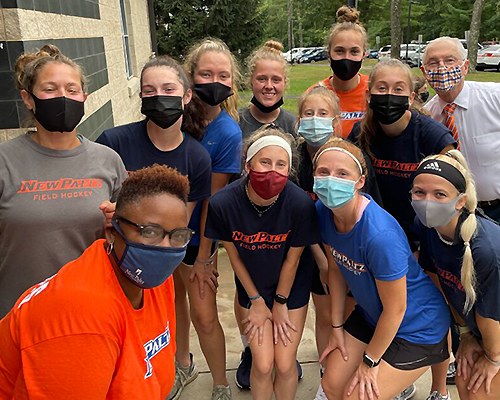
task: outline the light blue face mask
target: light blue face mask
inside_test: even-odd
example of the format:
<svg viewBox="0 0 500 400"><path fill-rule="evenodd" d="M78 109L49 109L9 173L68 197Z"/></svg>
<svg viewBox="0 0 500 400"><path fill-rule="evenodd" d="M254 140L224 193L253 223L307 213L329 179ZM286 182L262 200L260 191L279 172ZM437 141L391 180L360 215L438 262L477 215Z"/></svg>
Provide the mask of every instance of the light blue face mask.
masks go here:
<svg viewBox="0 0 500 400"><path fill-rule="evenodd" d="M332 124L334 119L330 117L320 117L314 116L312 117L305 117L300 119L299 125L298 132L305 140L310 146L315 147L320 147L327 142L332 135L334 131Z"/></svg>
<svg viewBox="0 0 500 400"><path fill-rule="evenodd" d="M318 197L323 204L330 209L336 209L341 207L354 198L355 184L359 181L354 181L331 176L319 177L321 176L315 176L313 190L318 196Z"/></svg>

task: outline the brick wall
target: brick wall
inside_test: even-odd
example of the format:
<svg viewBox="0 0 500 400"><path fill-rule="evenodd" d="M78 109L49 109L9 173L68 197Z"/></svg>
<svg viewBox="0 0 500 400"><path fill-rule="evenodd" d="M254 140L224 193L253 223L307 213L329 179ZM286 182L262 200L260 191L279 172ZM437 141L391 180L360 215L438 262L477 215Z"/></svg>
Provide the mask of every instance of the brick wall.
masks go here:
<svg viewBox="0 0 500 400"><path fill-rule="evenodd" d="M118 0L0 0L2 5L0 12L0 141L14 137L25 131L23 123L26 119L26 110L13 84L13 69L17 56L23 52L38 48L47 43L52 43L59 47L61 51L83 66L89 82L88 88L89 96L85 104L85 117L79 128L79 132L92 139L96 138L104 128L135 121L141 118L138 75L151 54L151 41L150 22L148 16L148 0L124 0L126 13L133 76L129 79L126 74L122 33L120 4Z"/></svg>

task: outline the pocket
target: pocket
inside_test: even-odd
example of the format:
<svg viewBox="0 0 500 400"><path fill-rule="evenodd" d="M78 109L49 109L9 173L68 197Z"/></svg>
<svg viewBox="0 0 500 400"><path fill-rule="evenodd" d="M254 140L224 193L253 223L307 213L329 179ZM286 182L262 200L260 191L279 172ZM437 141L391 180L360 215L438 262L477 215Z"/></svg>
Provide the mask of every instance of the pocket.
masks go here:
<svg viewBox="0 0 500 400"><path fill-rule="evenodd" d="M476 147L476 153L478 157L478 162L484 167L496 165L500 165L500 131L496 132L489 133L474 137L473 140Z"/></svg>

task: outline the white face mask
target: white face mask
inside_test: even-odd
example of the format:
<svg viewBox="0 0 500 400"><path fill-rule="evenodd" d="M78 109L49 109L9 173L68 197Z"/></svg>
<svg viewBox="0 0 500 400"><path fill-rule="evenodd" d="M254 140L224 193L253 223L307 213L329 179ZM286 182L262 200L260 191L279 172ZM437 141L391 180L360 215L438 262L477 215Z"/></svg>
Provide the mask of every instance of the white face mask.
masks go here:
<svg viewBox="0 0 500 400"><path fill-rule="evenodd" d="M433 228L443 226L448 224L459 211L455 208L456 204L462 196L461 194L454 199L447 203L428 200L412 200L411 204L422 224L429 228Z"/></svg>

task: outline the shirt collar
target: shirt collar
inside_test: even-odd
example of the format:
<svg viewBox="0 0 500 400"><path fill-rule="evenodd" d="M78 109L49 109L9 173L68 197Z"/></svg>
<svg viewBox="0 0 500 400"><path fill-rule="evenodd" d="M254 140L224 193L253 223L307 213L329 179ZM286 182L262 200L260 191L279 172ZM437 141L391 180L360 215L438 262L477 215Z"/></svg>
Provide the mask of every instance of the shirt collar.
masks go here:
<svg viewBox="0 0 500 400"><path fill-rule="evenodd" d="M454 102L458 106L467 110L468 109L469 101L469 94L470 90L468 85L466 81L464 81L464 85L463 88L457 97Z"/></svg>
<svg viewBox="0 0 500 400"><path fill-rule="evenodd" d="M465 81L462 89L458 96L457 96L453 102L454 103L459 107L463 108L464 109L468 109L469 101L469 87L467 83L467 81ZM444 107L449 103L443 100L438 96L437 96L439 101L440 109L441 107L441 112L444 113Z"/></svg>

